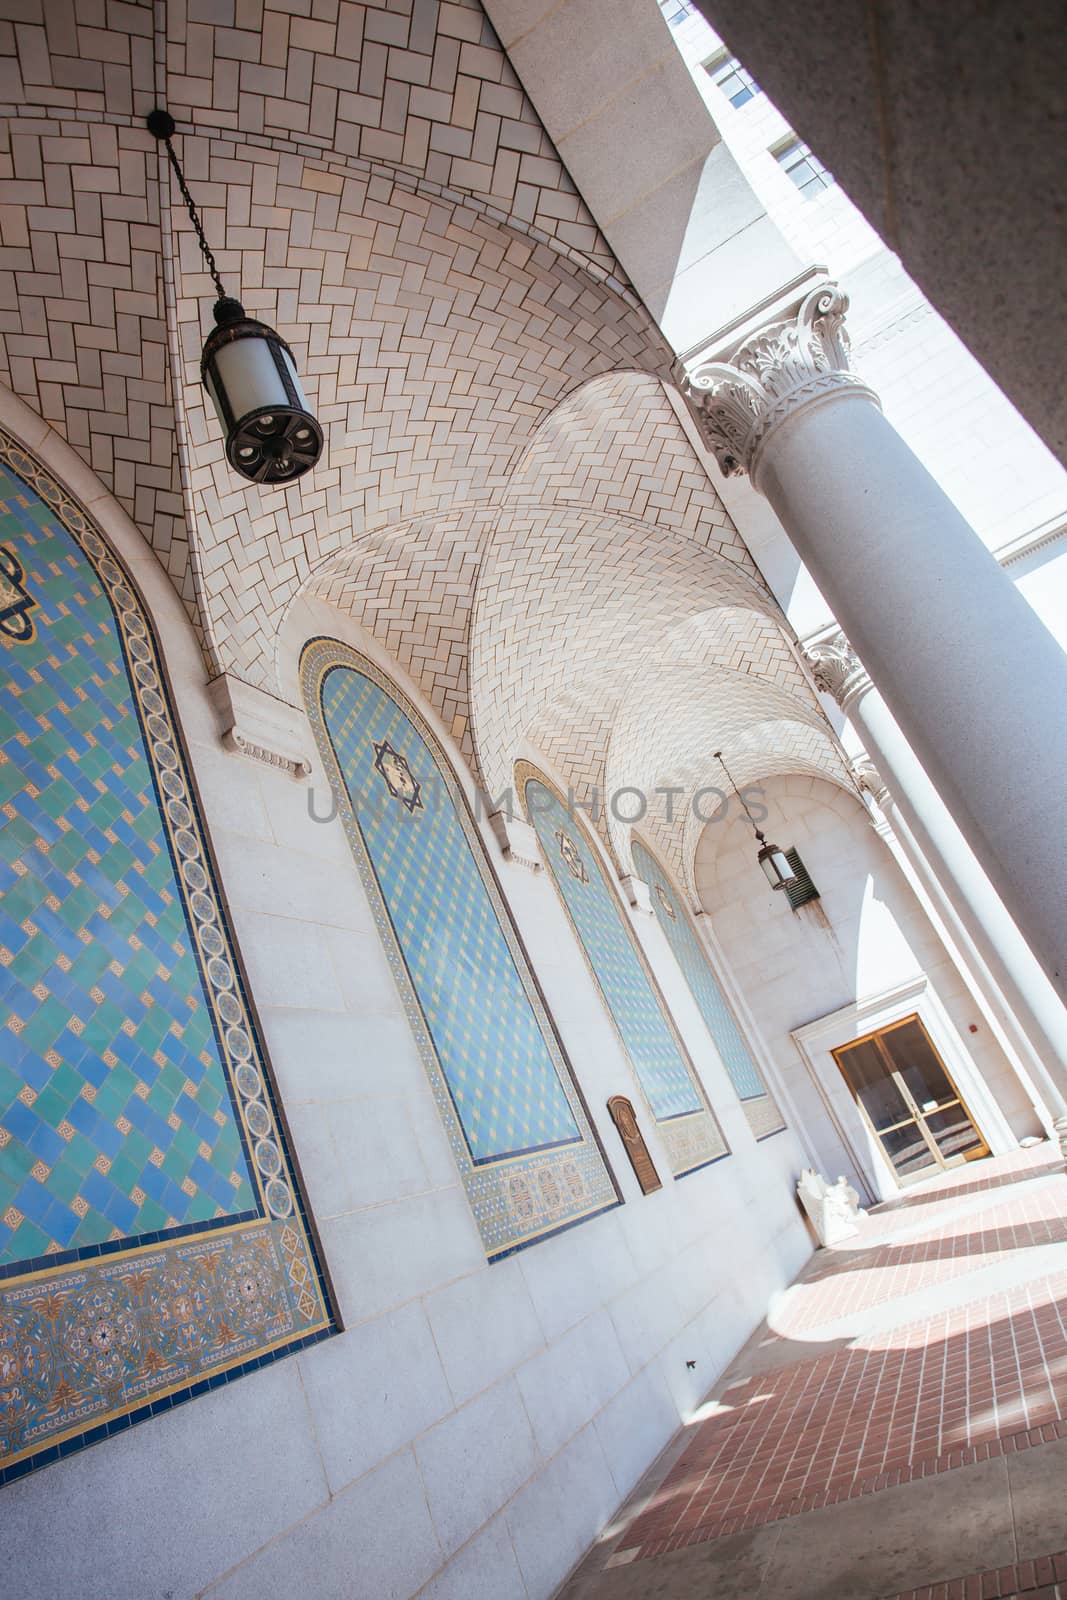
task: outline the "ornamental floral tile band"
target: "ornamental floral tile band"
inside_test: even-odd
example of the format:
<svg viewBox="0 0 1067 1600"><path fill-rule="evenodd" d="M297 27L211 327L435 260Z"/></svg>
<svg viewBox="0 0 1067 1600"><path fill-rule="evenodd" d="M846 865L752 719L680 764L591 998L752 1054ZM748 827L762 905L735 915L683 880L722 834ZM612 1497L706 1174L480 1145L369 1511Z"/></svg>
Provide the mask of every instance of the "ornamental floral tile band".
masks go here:
<svg viewBox="0 0 1067 1600"><path fill-rule="evenodd" d="M754 1136L759 1140L784 1129L786 1125L775 1100L768 1091L752 1053L745 1040L715 976L684 901L653 854L639 839L633 838L632 851L635 870L651 889L653 910L722 1059Z"/></svg>
<svg viewBox="0 0 1067 1600"><path fill-rule="evenodd" d="M618 1194L481 840L465 795L433 734L410 701L371 662L341 642L320 638L306 645L302 661L303 693L326 773L442 1118L487 1255L493 1260L617 1205Z"/></svg>
<svg viewBox="0 0 1067 1600"><path fill-rule="evenodd" d="M0 432L0 1168L0 1483L333 1332L333 1319L228 924L154 629L128 575L87 514L26 451Z"/></svg>
<svg viewBox="0 0 1067 1600"><path fill-rule="evenodd" d="M564 909L651 1114L675 1177L694 1172L730 1152L653 974L585 827L546 777L524 761L516 766L518 787Z"/></svg>

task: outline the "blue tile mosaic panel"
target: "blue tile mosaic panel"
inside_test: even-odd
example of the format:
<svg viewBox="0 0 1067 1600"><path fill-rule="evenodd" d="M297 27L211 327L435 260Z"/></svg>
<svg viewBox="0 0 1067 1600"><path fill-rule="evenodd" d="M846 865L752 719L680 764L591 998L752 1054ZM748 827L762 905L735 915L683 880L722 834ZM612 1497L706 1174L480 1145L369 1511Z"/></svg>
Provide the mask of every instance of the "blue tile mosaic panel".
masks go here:
<svg viewBox="0 0 1067 1600"><path fill-rule="evenodd" d="M654 1120L676 1176L696 1170L728 1152L723 1136L699 1086L695 1072L618 897L606 877L598 853L575 814L546 779L523 762L518 769L519 788L553 880Z"/></svg>
<svg viewBox="0 0 1067 1600"><path fill-rule="evenodd" d="M331 1331L331 1318L227 926L152 627L126 573L86 514L17 443L0 434L0 1253L0 1482Z"/></svg>
<svg viewBox="0 0 1067 1600"><path fill-rule="evenodd" d="M302 664L303 690L318 746L434 1091L487 1252L492 1260L618 1203L618 1197L456 778L429 729L400 692L368 660L340 642L320 639L306 646Z"/></svg>
<svg viewBox="0 0 1067 1600"><path fill-rule="evenodd" d="M741 1101L750 1126L759 1139L786 1127L776 1102L769 1093L725 997L714 976L699 936L680 894L650 851L636 837L631 845L636 874L649 886L654 913L687 983Z"/></svg>

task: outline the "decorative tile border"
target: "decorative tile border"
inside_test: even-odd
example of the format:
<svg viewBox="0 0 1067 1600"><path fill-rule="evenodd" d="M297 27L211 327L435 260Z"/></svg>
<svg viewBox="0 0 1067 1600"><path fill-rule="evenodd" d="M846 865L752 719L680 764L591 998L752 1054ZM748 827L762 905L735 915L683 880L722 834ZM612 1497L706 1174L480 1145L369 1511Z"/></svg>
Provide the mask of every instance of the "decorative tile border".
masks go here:
<svg viewBox="0 0 1067 1600"><path fill-rule="evenodd" d="M0 432L0 462L37 495L89 564L110 606L189 938L211 1014L212 1029L254 1188L253 1211L129 1238L121 1237L8 1266L0 1283L0 1482L14 1478L335 1331L334 1321L228 921L154 629L126 570L83 507L13 438Z"/></svg>
<svg viewBox="0 0 1067 1600"><path fill-rule="evenodd" d="M320 757L395 980L488 1257L492 1262L622 1203L619 1193L483 844L465 794L431 729L404 693L371 660L339 641L320 638L306 644L301 661L301 686ZM324 715L321 696L326 676L337 667L348 667L378 687L409 722L433 761L435 786L450 801L575 1122L579 1137L562 1145L476 1158L443 1066L434 1037L356 813ZM413 818L422 794L391 753L375 749L375 766Z"/></svg>
<svg viewBox="0 0 1067 1600"><path fill-rule="evenodd" d="M516 766L516 785L531 824L537 832L552 880L587 967L601 997L665 1149L672 1172L677 1178L698 1170L729 1154L729 1149L658 984L633 931L620 898L603 869L597 850L579 819L567 811L566 802L548 778L532 764L521 760ZM678 1103L671 1112L654 1110L653 1096L665 1098L635 1056L634 1041L628 1039L572 912L568 879L580 887L605 894L617 919L620 932L636 961L635 973L645 982L653 1010L664 1023L685 1090L671 1089L667 1098ZM540 786L554 802L553 810L566 813L566 830L531 802L531 786ZM585 850L579 851L573 839L581 839ZM595 880L591 878L585 862L590 861ZM565 870L557 870L557 858Z"/></svg>

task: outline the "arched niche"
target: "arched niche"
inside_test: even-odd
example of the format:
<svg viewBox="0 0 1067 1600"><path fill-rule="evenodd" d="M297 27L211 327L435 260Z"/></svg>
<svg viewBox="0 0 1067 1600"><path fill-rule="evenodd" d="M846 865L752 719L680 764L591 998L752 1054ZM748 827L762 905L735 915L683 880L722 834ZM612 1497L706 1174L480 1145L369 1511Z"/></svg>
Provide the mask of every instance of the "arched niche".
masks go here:
<svg viewBox="0 0 1067 1600"><path fill-rule="evenodd" d="M7 395L0 397L0 649L3 653L0 871L3 875L0 976L10 1039L0 1083L0 1347L13 1374L0 1421L0 1477L14 1477L333 1332L334 1322L178 723L156 612L185 672L197 649L167 581L109 495L40 420Z"/></svg>
<svg viewBox="0 0 1067 1600"><path fill-rule="evenodd" d="M753 1134L760 1140L784 1129L787 1125L713 970L708 952L696 929L684 897L655 855L640 837L635 835L630 842L634 870L649 888L653 912L722 1059Z"/></svg>
<svg viewBox="0 0 1067 1600"><path fill-rule="evenodd" d="M641 1091L643 1101L667 1153L673 1174L680 1178L730 1153L677 1027L606 870L597 845L576 812L542 770L523 760L516 767L516 785L565 913Z"/></svg>
<svg viewBox="0 0 1067 1600"><path fill-rule="evenodd" d="M299 679L323 770L328 778L487 1256L493 1261L617 1205L619 1195L480 836L470 801L440 742L413 702L376 661L339 639L318 637L304 644Z"/></svg>

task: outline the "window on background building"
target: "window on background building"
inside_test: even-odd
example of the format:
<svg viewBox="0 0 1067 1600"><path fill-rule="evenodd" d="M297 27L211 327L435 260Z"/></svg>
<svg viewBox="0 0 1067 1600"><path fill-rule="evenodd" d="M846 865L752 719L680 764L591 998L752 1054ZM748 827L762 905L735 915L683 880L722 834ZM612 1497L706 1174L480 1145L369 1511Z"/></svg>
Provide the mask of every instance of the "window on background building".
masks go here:
<svg viewBox="0 0 1067 1600"><path fill-rule="evenodd" d="M736 58L720 51L703 64L716 87L726 96L732 106L739 108L762 92L746 68Z"/></svg>
<svg viewBox="0 0 1067 1600"><path fill-rule="evenodd" d="M673 29L682 26L695 12L695 7L686 0L662 0L661 8L662 14L669 27Z"/></svg>
<svg viewBox="0 0 1067 1600"><path fill-rule="evenodd" d="M819 159L803 141L794 137L787 143L771 152L782 169L805 198L811 198L821 191L834 186L836 180Z"/></svg>

